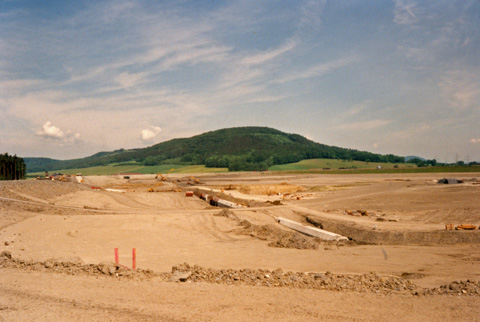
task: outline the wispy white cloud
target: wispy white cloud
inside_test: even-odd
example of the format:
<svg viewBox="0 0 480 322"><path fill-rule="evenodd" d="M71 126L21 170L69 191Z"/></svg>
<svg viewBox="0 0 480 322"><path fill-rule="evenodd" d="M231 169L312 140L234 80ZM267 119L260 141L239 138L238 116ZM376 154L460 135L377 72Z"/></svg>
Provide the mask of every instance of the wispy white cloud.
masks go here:
<svg viewBox="0 0 480 322"><path fill-rule="evenodd" d="M439 126L439 124L432 125L432 123L422 123L422 121L418 121L420 122L415 122L403 127L398 130L392 131L389 136L392 140L401 141L406 141L410 142L413 139L419 138L431 131L435 126Z"/></svg>
<svg viewBox="0 0 480 322"><path fill-rule="evenodd" d="M301 79L305 79L322 76L333 71L347 66L358 60L354 57L345 57L347 58L342 58L325 63L321 63L313 66L303 71L295 73L296 72L292 72L284 76L277 79L276 82L283 83L294 81Z"/></svg>
<svg viewBox="0 0 480 322"><path fill-rule="evenodd" d="M6 80L2 81L0 75L0 92L1 96L6 97L10 97L25 92L26 89L30 89L37 86L41 84L41 80L35 79L16 79Z"/></svg>
<svg viewBox="0 0 480 322"><path fill-rule="evenodd" d="M262 64L272 60L295 48L297 42L293 39L288 39L283 45L278 48L268 51L248 56L242 59L241 62L242 64L251 65Z"/></svg>
<svg viewBox="0 0 480 322"><path fill-rule="evenodd" d="M309 0L302 4L301 11L301 17L298 25L300 29L305 29L316 30L320 28L322 24L322 16L327 0Z"/></svg>
<svg viewBox="0 0 480 322"><path fill-rule="evenodd" d="M441 90L442 94L449 103L451 107L458 109L465 109L471 107L480 107L480 81L478 78L478 74L473 71L462 71L458 70L444 74L438 85Z"/></svg>
<svg viewBox="0 0 480 322"><path fill-rule="evenodd" d="M367 109L369 104L370 104L370 101L367 101L360 104L356 104L353 106L347 111L342 114L342 117L347 118L349 118L357 115L361 113Z"/></svg>
<svg viewBox="0 0 480 322"><path fill-rule="evenodd" d="M398 24L407 25L413 24L417 21L417 17L415 13L417 9L415 2L408 0L395 0L394 17L394 22Z"/></svg>
<svg viewBox="0 0 480 322"><path fill-rule="evenodd" d="M116 82L119 83L122 88L128 88L136 85L140 83L145 80L144 79L147 73L133 73L123 72L116 76L115 79Z"/></svg>
<svg viewBox="0 0 480 322"><path fill-rule="evenodd" d="M338 127L343 130L356 130L354 131L363 130L373 130L382 127L386 126L392 123L392 120L380 119L374 119L372 120L356 122L352 122L344 124L339 125Z"/></svg>
<svg viewBox="0 0 480 322"><path fill-rule="evenodd" d="M177 52L172 55L173 56L167 58L162 64L164 67L169 68L182 64L214 63L224 60L227 54L230 49L227 47L209 46L207 47L199 47L191 48L187 51Z"/></svg>

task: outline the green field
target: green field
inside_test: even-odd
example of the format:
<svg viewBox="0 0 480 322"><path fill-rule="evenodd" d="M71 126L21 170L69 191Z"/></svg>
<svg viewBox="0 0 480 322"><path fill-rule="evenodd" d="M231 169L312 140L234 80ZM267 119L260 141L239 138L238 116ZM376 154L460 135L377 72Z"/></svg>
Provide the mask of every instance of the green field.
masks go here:
<svg viewBox="0 0 480 322"><path fill-rule="evenodd" d="M173 168L174 170L170 173L205 173L228 172L228 169L224 168L207 168L203 165L163 165L153 166L131 165L111 164L113 165L73 169L52 171L50 174L56 173L71 174L81 173L86 176L97 175L113 175L125 173L134 173L149 174L162 173L164 174L168 172ZM36 172L34 173L28 173L28 177L44 176L45 172Z"/></svg>
<svg viewBox="0 0 480 322"><path fill-rule="evenodd" d="M311 159L289 164L271 166L268 171L280 172L338 174L343 173L358 174L381 173L434 173L449 172L453 173L458 172L480 172L480 166L470 166L418 167L414 164L406 163L381 163L357 161L351 161L332 159ZM126 173L139 173L144 174L167 173L173 168L174 170L170 173L211 173L228 172L228 168L208 168L203 165L178 165L172 164L153 166L145 166L141 164L130 163L126 164L115 164L104 166L53 171L51 173L73 174L80 173L84 175L112 175ZM32 177L43 176L45 172L38 172L34 173L28 173L26 177ZM377 169L379 165L382 169Z"/></svg>
<svg viewBox="0 0 480 322"><path fill-rule="evenodd" d="M313 159L309 160L304 160L300 161L300 162L282 165L276 165L269 168L270 171L288 171L323 170L356 169L375 169L379 166L383 169L392 169L396 166L399 168L417 168L416 164L398 163L400 164L386 163L365 162L361 161L352 161L333 159Z"/></svg>
<svg viewBox="0 0 480 322"><path fill-rule="evenodd" d="M408 163L400 163L396 164L390 163L381 163L357 161L353 161L325 159L311 159L289 164L281 165L276 165L269 168L270 171L278 171L296 173L313 173L336 174L346 173L353 174L391 173L443 173L480 172L480 166L438 166L418 167L414 164ZM382 169L377 169L379 165Z"/></svg>
<svg viewBox="0 0 480 322"><path fill-rule="evenodd" d="M333 170L317 170L313 169L309 170L290 170L280 171L283 173L293 173L300 174L298 173L311 174L363 174L400 173L480 173L480 166L447 166L445 167L427 167L409 168L405 168L375 169L349 169L339 170L341 169Z"/></svg>

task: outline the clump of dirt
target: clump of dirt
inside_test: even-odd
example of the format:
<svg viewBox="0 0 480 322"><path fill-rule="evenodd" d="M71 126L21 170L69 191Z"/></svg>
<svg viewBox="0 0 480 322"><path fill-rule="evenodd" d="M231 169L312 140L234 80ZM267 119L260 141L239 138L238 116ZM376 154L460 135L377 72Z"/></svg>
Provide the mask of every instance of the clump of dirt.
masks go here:
<svg viewBox="0 0 480 322"><path fill-rule="evenodd" d="M427 275L420 273L415 273L417 272L412 273L408 272L405 272L401 274L402 279L403 278L410 279L420 279L425 277Z"/></svg>
<svg viewBox="0 0 480 322"><path fill-rule="evenodd" d="M97 264L86 264L79 258L49 259L43 262L29 261L21 259L13 258L9 251L3 251L0 255L0 268L13 268L37 271L51 271L59 273L63 273L73 275L105 275L119 278L140 279L150 278L156 276L165 276L165 274L155 274L152 270L134 269L136 270L129 269L117 264L108 262Z"/></svg>
<svg viewBox="0 0 480 322"><path fill-rule="evenodd" d="M223 210L213 215L215 216L226 217L233 220L238 221L240 220L233 212L227 209L223 209Z"/></svg>

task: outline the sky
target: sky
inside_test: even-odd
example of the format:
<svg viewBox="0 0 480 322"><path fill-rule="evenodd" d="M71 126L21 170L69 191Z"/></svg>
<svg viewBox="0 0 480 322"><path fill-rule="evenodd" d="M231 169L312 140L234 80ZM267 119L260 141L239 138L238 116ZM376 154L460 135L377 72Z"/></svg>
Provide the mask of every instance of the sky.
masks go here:
<svg viewBox="0 0 480 322"><path fill-rule="evenodd" d="M324 0L274 1L243 0L165 1L74 1L56 0L44 1L0 0L0 152L25 157L48 157L58 159L70 159L89 156L98 152L145 147L175 138L187 137L218 129L243 126L266 126L286 132L299 134L319 143L383 154L414 155L443 162L480 161L480 0L387 1Z"/></svg>

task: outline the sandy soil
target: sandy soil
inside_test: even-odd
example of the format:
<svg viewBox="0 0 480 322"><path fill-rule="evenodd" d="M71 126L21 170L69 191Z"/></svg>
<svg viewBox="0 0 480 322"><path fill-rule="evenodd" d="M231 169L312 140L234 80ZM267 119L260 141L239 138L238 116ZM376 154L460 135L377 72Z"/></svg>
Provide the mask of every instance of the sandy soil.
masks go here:
<svg viewBox="0 0 480 322"><path fill-rule="evenodd" d="M202 182L196 186L187 185L187 175L170 175L169 181L157 186L154 176L132 176L129 181L120 176L85 177L85 183L42 181L0 182L0 251L9 251L15 260L36 262L39 268L52 258L59 262L76 257L87 265L114 261L114 248L119 248L121 265L131 266L131 248L136 248L138 268L158 272L170 272L173 266L185 262L219 270L265 269L287 272L324 274L330 272L355 276L373 271L380 276L409 278L416 287L432 289L455 281L480 280L480 231L445 231L445 223L480 225L480 185L475 185L471 174L455 174L455 178L464 179L466 183L455 185L439 185L435 181L453 174L381 175L282 175L254 173L194 175ZM370 287L366 293L336 288L327 290L284 286L272 287L201 282L172 283L159 278L125 279L108 276L60 273L50 269L34 270L0 265L0 321L111 321L254 320L312 320L357 321L410 320L478 320L480 315L480 294L460 290L447 295L415 295L411 292L379 291ZM297 234L276 223L277 215L307 224L308 220L348 233L353 240L346 243L327 243ZM231 210L230 215L219 215L222 210L198 198L185 196L185 190L196 188L218 191L226 198L243 201L251 206ZM346 210L367 210L368 216L352 216L345 214ZM308 249L298 249L305 244L316 246ZM390 236L402 236L401 243ZM108 187L126 192L106 191ZM154 186L158 192L146 192Z"/></svg>

